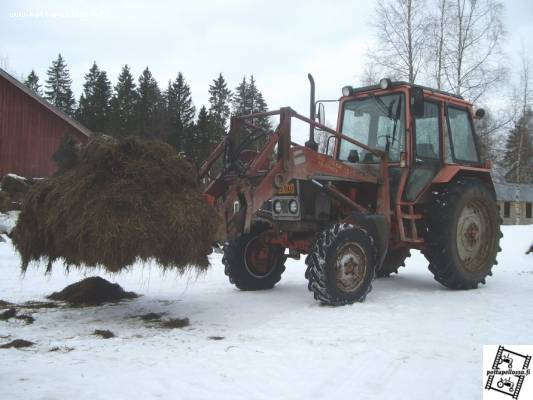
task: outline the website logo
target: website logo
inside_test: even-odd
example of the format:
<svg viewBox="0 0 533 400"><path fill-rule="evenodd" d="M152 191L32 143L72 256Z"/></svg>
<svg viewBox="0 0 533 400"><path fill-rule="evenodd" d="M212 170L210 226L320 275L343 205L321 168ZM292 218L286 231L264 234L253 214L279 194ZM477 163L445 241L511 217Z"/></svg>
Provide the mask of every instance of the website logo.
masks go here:
<svg viewBox="0 0 533 400"><path fill-rule="evenodd" d="M530 369L531 355L533 352L533 346L517 345L483 346L484 384L483 400L511 399L533 399L533 378L528 377L531 373Z"/></svg>

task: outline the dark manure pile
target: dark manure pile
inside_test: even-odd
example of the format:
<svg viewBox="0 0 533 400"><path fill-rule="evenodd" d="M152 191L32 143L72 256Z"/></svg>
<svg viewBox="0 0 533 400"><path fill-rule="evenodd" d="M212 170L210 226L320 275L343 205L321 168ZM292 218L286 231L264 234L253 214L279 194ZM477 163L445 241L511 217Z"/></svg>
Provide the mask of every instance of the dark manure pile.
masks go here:
<svg viewBox="0 0 533 400"><path fill-rule="evenodd" d="M155 260L162 268L172 268L182 272L190 268L202 271L208 267L208 258L218 227L218 214L205 200L191 164L177 156L175 150L163 143L130 137L119 141L104 137L91 140L83 149L71 148L76 154L69 158L57 175L32 186L24 201L17 225L12 234L13 243L21 256L24 271L30 262L47 263L48 271L55 260L63 260L66 267L102 267L112 272L118 272L138 261Z"/></svg>
<svg viewBox="0 0 533 400"><path fill-rule="evenodd" d="M115 335L112 331L108 330L98 330L98 329L94 331L93 335L100 336L105 339L107 339L115 337Z"/></svg>
<svg viewBox="0 0 533 400"><path fill-rule="evenodd" d="M114 284L100 277L89 277L66 287L59 292L55 292L48 296L49 300L64 301L74 306L93 305L99 305L106 302L116 302L120 300L138 298L137 294L133 292L127 292L119 284Z"/></svg>
<svg viewBox="0 0 533 400"><path fill-rule="evenodd" d="M182 328L186 327L190 325L190 321L189 318L173 318L175 319L170 319L162 322L161 325L164 328L171 329Z"/></svg>
<svg viewBox="0 0 533 400"><path fill-rule="evenodd" d="M0 344L0 349L19 348L24 348L33 346L36 343L22 339L16 339L11 342L1 345Z"/></svg>

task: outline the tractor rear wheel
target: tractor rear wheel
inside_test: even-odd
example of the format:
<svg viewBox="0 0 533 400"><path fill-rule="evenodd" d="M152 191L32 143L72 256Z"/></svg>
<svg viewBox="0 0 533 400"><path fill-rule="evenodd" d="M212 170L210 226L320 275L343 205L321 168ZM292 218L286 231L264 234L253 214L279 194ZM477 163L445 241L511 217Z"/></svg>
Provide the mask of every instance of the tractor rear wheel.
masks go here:
<svg viewBox="0 0 533 400"><path fill-rule="evenodd" d="M373 238L363 229L347 223L336 224L320 233L309 255L306 260L307 268L305 276L308 280L308 289L314 294L314 298L324 304L331 305L344 305L353 303L357 301L362 302L371 290L375 272L377 253Z"/></svg>
<svg viewBox="0 0 533 400"><path fill-rule="evenodd" d="M428 211L428 229L424 254L429 262L429 269L433 274L436 281L449 288L456 289L472 289L477 288L479 283L484 283L487 276L492 275L491 268L497 263L496 259L497 253L501 250L499 242L502 235L500 229L501 220L499 214L495 196L482 182L472 179L466 179L452 184L444 189L435 193L434 200Z"/></svg>
<svg viewBox="0 0 533 400"><path fill-rule="evenodd" d="M273 288L276 283L280 281L282 273L286 270L284 264L286 259L283 247L266 243L262 234L268 227L263 224L258 224L252 227L252 233L242 235L232 240L224 246L224 253L222 261L225 266L225 274L228 276L231 283L241 290L249 291L258 290L264 290Z"/></svg>
<svg viewBox="0 0 533 400"><path fill-rule="evenodd" d="M376 277L389 277L393 273L397 274L400 267L405 266L405 259L411 256L409 249L404 247L400 247L402 248L389 249L381 267L376 271Z"/></svg>

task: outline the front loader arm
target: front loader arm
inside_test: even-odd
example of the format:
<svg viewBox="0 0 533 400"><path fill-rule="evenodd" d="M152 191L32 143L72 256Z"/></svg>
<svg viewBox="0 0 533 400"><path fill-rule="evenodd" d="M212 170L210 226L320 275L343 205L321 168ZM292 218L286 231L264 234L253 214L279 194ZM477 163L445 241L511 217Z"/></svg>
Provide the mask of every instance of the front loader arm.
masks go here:
<svg viewBox="0 0 533 400"><path fill-rule="evenodd" d="M378 201L378 211L389 218L388 172L386 166L380 169L379 177L351 167L328 156L291 142L291 118L295 117L320 128L354 144L366 149L386 160L383 151L371 148L331 129L298 114L289 108L283 108L277 111L232 118L230 131L224 141L216 148L200 170L200 178L204 178L216 160L224 154L224 168L218 177L207 186L205 193L220 213L224 222L227 239L249 232L253 218L267 200L273 197L282 186L294 179L322 181L338 180L364 183L385 184L386 194L380 195L382 201ZM268 140L254 158L243 166L235 167L238 161L241 130L244 126L255 129L259 128L247 122L246 118L257 118L272 115L280 115L280 123L274 132L268 133ZM347 199L347 206L361 212L365 207ZM327 191L331 195L336 191L342 201L342 194L331 185ZM271 158L277 145L276 158L273 166Z"/></svg>

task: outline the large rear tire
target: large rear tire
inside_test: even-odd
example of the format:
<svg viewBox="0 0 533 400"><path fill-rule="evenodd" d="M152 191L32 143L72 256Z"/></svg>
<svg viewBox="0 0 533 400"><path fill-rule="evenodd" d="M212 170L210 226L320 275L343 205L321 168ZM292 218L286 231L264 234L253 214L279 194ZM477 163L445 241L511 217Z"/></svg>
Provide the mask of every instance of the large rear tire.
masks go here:
<svg viewBox="0 0 533 400"><path fill-rule="evenodd" d="M393 273L397 274L400 267L405 267L405 260L411 255L409 249L404 247L400 247L402 248L389 249L381 267L376 271L376 277L380 278L383 277L389 277Z"/></svg>
<svg viewBox="0 0 533 400"><path fill-rule="evenodd" d="M363 301L372 288L372 280L374 279L377 256L377 251L372 237L364 229L345 223L336 224L320 233L309 255L306 260L307 268L305 276L308 280L308 289L314 294L314 298L323 304L336 306L350 304Z"/></svg>
<svg viewBox="0 0 533 400"><path fill-rule="evenodd" d="M234 239L224 246L224 253L222 261L225 266L225 273L228 277L230 282L240 289L245 291L264 290L273 288L276 283L280 281L282 273L286 270L284 264L286 259L283 247L266 243L262 234L268 227L263 224L258 224L252 227L252 233L242 235L238 238Z"/></svg>
<svg viewBox="0 0 533 400"><path fill-rule="evenodd" d="M497 253L501 250L499 242L502 235L500 229L501 222L495 197L486 185L476 179L464 179L448 186L444 189L435 192L434 199L428 210L428 229L424 254L429 262L429 269L440 284L452 289L473 289L478 287L479 283L484 283L487 276L492 275L492 267L497 263L496 259Z"/></svg>

